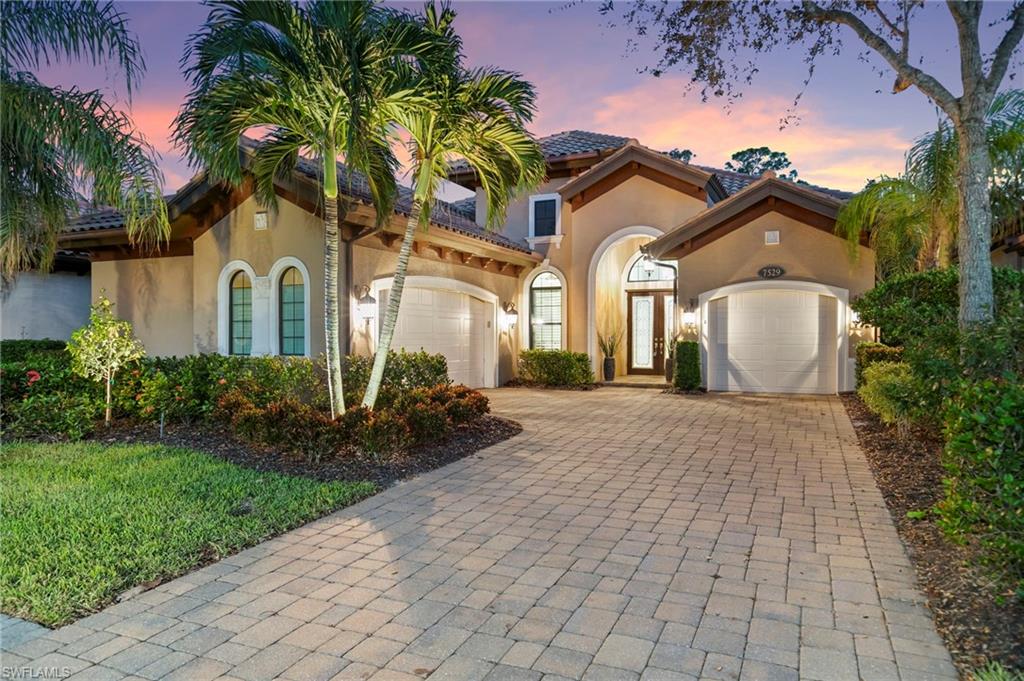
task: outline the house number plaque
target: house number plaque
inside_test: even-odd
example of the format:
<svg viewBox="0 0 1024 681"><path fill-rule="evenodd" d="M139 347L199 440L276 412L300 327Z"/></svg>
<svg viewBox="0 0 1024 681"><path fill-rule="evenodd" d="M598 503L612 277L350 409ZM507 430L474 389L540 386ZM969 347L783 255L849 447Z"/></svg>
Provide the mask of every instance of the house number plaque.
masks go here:
<svg viewBox="0 0 1024 681"><path fill-rule="evenodd" d="M767 265L758 270L758 276L763 279L775 279L784 275L785 271L783 267L776 265Z"/></svg>

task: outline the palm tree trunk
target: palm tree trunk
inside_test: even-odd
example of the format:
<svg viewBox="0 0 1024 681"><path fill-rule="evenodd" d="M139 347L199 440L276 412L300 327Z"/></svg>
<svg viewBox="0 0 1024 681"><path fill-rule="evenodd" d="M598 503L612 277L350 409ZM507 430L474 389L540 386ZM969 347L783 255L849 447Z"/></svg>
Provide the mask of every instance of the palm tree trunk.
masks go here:
<svg viewBox="0 0 1024 681"><path fill-rule="evenodd" d="M388 297L388 302L382 322L371 373L361 405L373 410L380 389L396 325L415 233L419 223L422 205L418 199L414 199L399 253L392 285Z"/></svg>
<svg viewBox="0 0 1024 681"><path fill-rule="evenodd" d="M338 292L339 248L340 241L337 198L337 173L334 153L325 154L323 187L325 251L324 260L324 295L325 351L327 364L328 384L332 419L345 412L342 379L339 334L339 324L340 320Z"/></svg>
<svg viewBox="0 0 1024 681"><path fill-rule="evenodd" d="M983 107L976 107L978 111L972 111L963 116L958 125L959 154L958 183L960 208L959 214L958 255L960 271L960 297L959 324L962 329L990 321L994 318L992 269L990 255L992 228L989 179L991 174L991 163L986 140L985 112Z"/></svg>

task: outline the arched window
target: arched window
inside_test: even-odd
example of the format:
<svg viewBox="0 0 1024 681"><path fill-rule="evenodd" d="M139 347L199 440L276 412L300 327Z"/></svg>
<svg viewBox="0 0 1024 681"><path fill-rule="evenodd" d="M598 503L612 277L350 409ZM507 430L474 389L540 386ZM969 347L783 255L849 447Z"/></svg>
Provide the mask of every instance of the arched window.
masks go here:
<svg viewBox="0 0 1024 681"><path fill-rule="evenodd" d="M251 355L252 337L252 285L249 277L244 271L238 271L232 276L230 285L229 326L229 353L233 355Z"/></svg>
<svg viewBox="0 0 1024 681"><path fill-rule="evenodd" d="M542 272L536 276L530 287L530 349L561 349L562 327L562 296L561 283L557 276L550 272Z"/></svg>
<svg viewBox="0 0 1024 681"><path fill-rule="evenodd" d="M296 267L288 267L280 278L279 283L279 325L280 355L296 355L300 356L305 354L304 284L302 275Z"/></svg>
<svg viewBox="0 0 1024 681"><path fill-rule="evenodd" d="M639 257L628 272L627 281L631 282L671 281L675 279L675 268L672 264L648 259L644 257Z"/></svg>

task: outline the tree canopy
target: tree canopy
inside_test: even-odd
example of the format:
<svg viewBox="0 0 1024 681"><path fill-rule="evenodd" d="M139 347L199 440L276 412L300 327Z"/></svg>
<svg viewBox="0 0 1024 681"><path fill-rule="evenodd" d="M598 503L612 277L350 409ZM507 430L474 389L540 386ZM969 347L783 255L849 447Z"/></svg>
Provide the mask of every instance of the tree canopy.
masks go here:
<svg viewBox="0 0 1024 681"><path fill-rule="evenodd" d="M759 176L767 171L775 172L779 178L795 181L799 172L794 168L786 153L772 150L766 146L743 149L732 154L730 161L726 162L725 169L741 173Z"/></svg>

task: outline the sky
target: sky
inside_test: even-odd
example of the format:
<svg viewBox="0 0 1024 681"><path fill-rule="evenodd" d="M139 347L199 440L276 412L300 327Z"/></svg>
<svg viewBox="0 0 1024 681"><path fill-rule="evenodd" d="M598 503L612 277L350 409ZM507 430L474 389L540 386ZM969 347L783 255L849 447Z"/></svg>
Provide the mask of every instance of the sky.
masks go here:
<svg viewBox="0 0 1024 681"><path fill-rule="evenodd" d="M758 58L759 75L731 107L719 100L702 101L697 93L687 93L688 72L677 69L658 79L642 71L657 59L650 44L628 51L627 40L635 34L628 27L615 25L590 2L453 2L469 66L492 65L522 73L538 90L538 115L530 129L539 136L573 128L631 137L654 149L688 148L695 152L693 163L721 167L736 150L760 145L786 152L803 179L814 184L855 191L871 178L901 171L904 154L915 137L934 128L939 117L935 106L915 88L891 95L893 75L876 55L867 55L853 33L845 33L842 54L821 56L809 86L802 85L807 74L802 51L794 48ZM108 88L110 98L131 113L135 124L160 154L167 191L177 190L193 173L169 140L169 127L188 89L179 66L186 37L199 28L208 10L197 2L118 2L139 38L147 64L144 80L129 102L115 75L85 64L54 64L38 74L45 83L88 88ZM912 33L912 57L922 68L936 76L956 94L960 93L955 28L944 3L933 3L921 10ZM986 8L982 24L999 19L1009 7L1005 2L990 2ZM984 29L983 48L990 52L1004 29L997 26ZM799 121L781 127L780 121L795 110ZM445 199L465 195L460 188L447 188ZM1020 71L1020 48L1013 64ZM799 104L793 109L794 98L803 91Z"/></svg>

